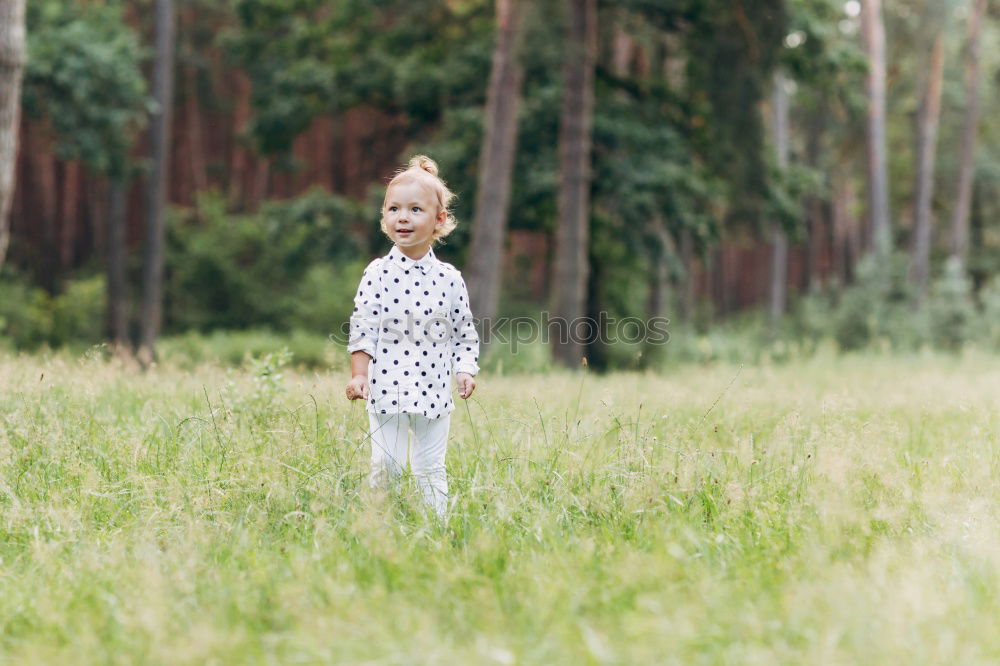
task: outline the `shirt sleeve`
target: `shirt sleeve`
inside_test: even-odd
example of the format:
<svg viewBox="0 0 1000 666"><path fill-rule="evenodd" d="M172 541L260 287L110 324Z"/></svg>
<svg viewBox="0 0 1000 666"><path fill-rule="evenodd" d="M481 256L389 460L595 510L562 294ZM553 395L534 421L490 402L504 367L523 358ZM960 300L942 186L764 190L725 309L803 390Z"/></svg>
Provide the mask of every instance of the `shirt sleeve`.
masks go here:
<svg viewBox="0 0 1000 666"><path fill-rule="evenodd" d="M354 301L354 307L350 320L350 331L347 352L363 351L374 358L378 339L380 304L377 298L379 282L378 277L379 261L375 260L367 266L360 281Z"/></svg>
<svg viewBox="0 0 1000 666"><path fill-rule="evenodd" d="M451 356L453 372L457 373L462 372L474 375L478 374L479 340L470 306L467 290L464 280L459 276L452 296L452 316L453 326L451 340Z"/></svg>

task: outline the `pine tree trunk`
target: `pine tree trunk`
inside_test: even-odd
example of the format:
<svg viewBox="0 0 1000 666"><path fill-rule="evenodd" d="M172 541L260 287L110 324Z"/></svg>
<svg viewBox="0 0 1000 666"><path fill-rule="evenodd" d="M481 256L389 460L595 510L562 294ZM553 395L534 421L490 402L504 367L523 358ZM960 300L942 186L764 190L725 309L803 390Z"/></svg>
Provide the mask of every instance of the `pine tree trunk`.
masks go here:
<svg viewBox="0 0 1000 666"><path fill-rule="evenodd" d="M52 293L55 289L55 279L58 272L57 260L58 256L54 249L57 244L56 228L58 195L57 180L57 163L48 129L37 123L28 122L25 140L35 154L29 162L34 166L32 177L34 181L33 187L37 190L38 205L35 214L40 219L41 235L41 245L46 250L40 253L40 260L34 277L43 288Z"/></svg>
<svg viewBox="0 0 1000 666"><path fill-rule="evenodd" d="M833 191L832 210L834 233L834 251L836 272L842 285L850 284L854 280L855 266L861 252L861 241L858 221L853 215L856 198L850 168L842 164L835 167L831 178Z"/></svg>
<svg viewBox="0 0 1000 666"><path fill-rule="evenodd" d="M578 335L585 331L585 327L576 323L582 322L586 306L586 286L588 282L589 204L594 65L596 61L596 0L567 0L569 27L566 40L563 95L559 141L560 179L558 198L558 221L554 275L554 315L563 321L570 335L554 341L554 358L565 367L574 367L580 364L585 343Z"/></svg>
<svg viewBox="0 0 1000 666"><path fill-rule="evenodd" d="M3 266L10 240L10 211L14 196L15 174L20 126L21 84L26 55L25 12L25 0L0 0L0 270Z"/></svg>
<svg viewBox="0 0 1000 666"><path fill-rule="evenodd" d="M812 194L807 197L805 205L808 228L808 243L806 259L807 287L810 292L816 292L821 288L824 275L823 269L824 265L823 257L830 247L830 228L827 217L827 208L819 195ZM805 156L807 164L818 171L821 167L823 144L823 135L827 120L827 99L819 99L816 107L810 114L808 123Z"/></svg>
<svg viewBox="0 0 1000 666"><path fill-rule="evenodd" d="M682 321L689 324L694 317L695 297L695 280L694 275L695 267L694 242L690 230L686 228L681 231L680 238L680 253L683 270L680 287L681 293L679 301L679 310Z"/></svg>
<svg viewBox="0 0 1000 666"><path fill-rule="evenodd" d="M187 130L187 139L189 155L189 162L195 195L208 189L207 165L204 148L204 134L202 130L202 115L198 98L197 72L194 66L188 66L185 71L185 110Z"/></svg>
<svg viewBox="0 0 1000 666"><path fill-rule="evenodd" d="M477 259L469 265L469 295L473 313L485 320L493 320L497 314L502 276L503 249L508 223L511 182L517 142L517 118L521 92L522 71L517 59L516 49L519 27L520 0L497 0L496 7L497 32L486 106L485 130L480 157L475 213L471 234L470 255Z"/></svg>
<svg viewBox="0 0 1000 666"><path fill-rule="evenodd" d="M943 36L939 33L935 38L930 59L927 83L918 116L917 139L917 163L916 168L914 234L912 249L912 275L918 290L918 298L922 301L926 293L929 276L929 261L931 234L931 203L933 194L937 131L939 123L943 68Z"/></svg>
<svg viewBox="0 0 1000 666"><path fill-rule="evenodd" d="M122 180L113 177L109 185L109 211L107 225L107 312L109 333L114 346L119 349L124 348L127 342L127 303L125 265L125 225L127 184Z"/></svg>
<svg viewBox="0 0 1000 666"><path fill-rule="evenodd" d="M986 0L973 0L973 9L969 21L969 36L967 57L965 67L966 110L962 133L957 200L952 220L951 253L964 269L968 255L968 235L974 165L975 142L979 111L979 60L981 27L986 6Z"/></svg>
<svg viewBox="0 0 1000 666"><path fill-rule="evenodd" d="M59 257L61 271L64 275L73 268L78 216L78 198L80 175L80 163L76 161L62 163L63 180L61 186L61 197Z"/></svg>
<svg viewBox="0 0 1000 666"><path fill-rule="evenodd" d="M171 108L173 99L173 64L175 17L173 0L155 0L156 49L152 91L158 107L151 120L150 129L151 157L152 168L149 176L143 260L143 284L141 334L139 355L141 363L148 364L155 358L155 345L160 333L162 322L165 225L165 212L168 189Z"/></svg>
<svg viewBox="0 0 1000 666"><path fill-rule="evenodd" d="M970 241L973 247L982 247L985 240L986 223L984 219L983 202L983 181L974 181L970 211ZM969 273L973 287L973 292L978 293L990 276L990 272L981 266L974 268L970 268Z"/></svg>
<svg viewBox="0 0 1000 666"><path fill-rule="evenodd" d="M861 21L869 67L866 83L866 90L868 98L867 123L867 165L870 243L873 252L880 256L887 256L891 250L891 239L886 148L886 88L885 37L880 0L862 0Z"/></svg>
<svg viewBox="0 0 1000 666"><path fill-rule="evenodd" d="M227 200L229 209L246 210L246 182L248 166L248 150L240 139L251 113L250 106L250 83L247 75L242 72L237 72L233 77L233 125L231 131L233 138L230 152L227 177Z"/></svg>
<svg viewBox="0 0 1000 666"><path fill-rule="evenodd" d="M668 257L676 254L676 249L664 219L658 218L653 221L654 229L657 239L656 246L650 254L649 289L646 310L647 322L663 318L668 319L669 326L670 280ZM643 341L643 365L647 367L658 360L662 351L661 343L653 344L647 336Z"/></svg>
<svg viewBox="0 0 1000 666"><path fill-rule="evenodd" d="M773 333L786 310L788 270L788 240L780 222L772 224L772 258L770 288L770 323ZM772 103L774 140L778 167L782 170L787 169L789 148L788 141L788 127L789 103L783 74L779 72L774 75Z"/></svg>

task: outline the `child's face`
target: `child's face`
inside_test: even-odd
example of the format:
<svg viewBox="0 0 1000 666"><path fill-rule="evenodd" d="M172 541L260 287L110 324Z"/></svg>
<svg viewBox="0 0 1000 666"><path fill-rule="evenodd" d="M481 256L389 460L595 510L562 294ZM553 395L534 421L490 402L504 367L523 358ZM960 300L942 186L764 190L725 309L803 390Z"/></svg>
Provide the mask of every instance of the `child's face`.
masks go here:
<svg viewBox="0 0 1000 666"><path fill-rule="evenodd" d="M431 246L435 230L442 226L447 216L446 211L439 211L432 193L417 181L405 181L389 187L383 211L383 222L386 233L402 252L414 259L418 259L424 255Z"/></svg>

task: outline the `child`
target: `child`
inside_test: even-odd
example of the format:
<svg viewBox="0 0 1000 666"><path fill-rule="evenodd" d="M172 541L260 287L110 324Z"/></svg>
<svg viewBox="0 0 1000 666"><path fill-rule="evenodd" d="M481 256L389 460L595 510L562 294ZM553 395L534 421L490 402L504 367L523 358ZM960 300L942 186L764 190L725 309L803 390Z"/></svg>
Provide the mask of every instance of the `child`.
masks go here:
<svg viewBox="0 0 1000 666"><path fill-rule="evenodd" d="M447 208L454 196L439 177L436 163L425 156L417 156L389 182L382 208L381 228L395 245L388 254L369 263L361 278L350 323L350 340L347 348L351 355L352 377L346 388L347 399L366 398L372 448L370 485L383 486L399 477L407 457L408 430L413 431L415 441L409 452L410 466L426 502L442 517L447 507L447 483L445 461L450 415L454 408L450 384L453 371L461 398L467 399L475 389L479 346L464 279L454 266L437 260L430 245L449 234L457 224Z"/></svg>

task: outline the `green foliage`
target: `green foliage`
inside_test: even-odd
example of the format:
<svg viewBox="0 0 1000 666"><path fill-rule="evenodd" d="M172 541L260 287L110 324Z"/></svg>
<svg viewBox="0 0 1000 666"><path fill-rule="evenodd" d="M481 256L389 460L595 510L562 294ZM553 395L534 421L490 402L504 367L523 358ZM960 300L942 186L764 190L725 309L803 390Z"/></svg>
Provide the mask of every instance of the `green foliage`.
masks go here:
<svg viewBox="0 0 1000 666"><path fill-rule="evenodd" d="M780 224L792 243L804 240L806 233L804 226L805 216L803 202L807 196L819 196L824 192L823 175L819 170L797 164L781 169L772 161L768 161L771 168L769 179L770 186L765 206L766 218Z"/></svg>
<svg viewBox="0 0 1000 666"><path fill-rule="evenodd" d="M333 343L326 334L297 330L284 333L277 333L263 328L237 331L216 330L209 333L202 333L192 330L179 334L165 336L158 345L158 352L165 363L188 369L208 364L239 366L248 364L252 358L262 358L269 354L278 354L287 349L290 356L288 363L298 366L339 370L346 370L348 360L344 347Z"/></svg>
<svg viewBox="0 0 1000 666"><path fill-rule="evenodd" d="M249 128L262 153L286 153L295 137L307 128L315 116L364 105L405 114L411 132L435 124L447 108L481 98L489 68L490 7L483 0L456 2L441 0L351 0L334 4L312 0L236 0L235 9L239 24L223 35L222 42L233 61L246 69L253 82L252 104L255 112Z"/></svg>
<svg viewBox="0 0 1000 666"><path fill-rule="evenodd" d="M167 262L166 298L167 327L173 331L266 326L281 331L303 326L326 334L338 329L349 316L356 283L365 264L365 237L358 231L368 222L360 204L316 189L292 200L268 202L257 214L227 215L221 195L209 192L201 197L195 210L178 212L170 222Z"/></svg>
<svg viewBox="0 0 1000 666"><path fill-rule="evenodd" d="M756 224L760 222L769 187L765 162L763 125L759 113L749 112L770 90L772 70L777 62L788 19L784 0L768 0L745 5L736 5L725 0L709 0L697 3L697 14L687 41L689 93L699 104L693 111L705 126L704 140L700 148L715 172L719 173L731 187L727 219L735 222Z"/></svg>
<svg viewBox="0 0 1000 666"><path fill-rule="evenodd" d="M43 289L32 286L25 281L6 276L0 283L0 339L16 348L27 349L36 347L50 339L52 324L49 295Z"/></svg>
<svg viewBox="0 0 1000 666"><path fill-rule="evenodd" d="M928 304L928 314L930 318L932 342L936 347L949 350L958 350L970 339L975 328L978 314L970 280L955 258L951 258L945 262L943 275L932 284L930 298Z"/></svg>
<svg viewBox="0 0 1000 666"><path fill-rule="evenodd" d="M864 90L859 84L867 68L866 59L856 35L844 33L843 27L845 18L844 3L840 0L789 0L788 5L788 34L800 33L799 42L781 50L779 57L781 63L796 81L808 86L807 91L827 93L829 102L835 96L849 108L859 110L864 107Z"/></svg>
<svg viewBox="0 0 1000 666"><path fill-rule="evenodd" d="M42 346L58 347L70 345L78 348L99 343L104 337L105 284L103 275L69 281L61 293L53 295L22 280L8 276L0 280L0 343L19 349L33 349Z"/></svg>
<svg viewBox="0 0 1000 666"><path fill-rule="evenodd" d="M926 324L916 306L916 295L912 289L908 274L909 262L905 255L895 254L888 261L880 262L868 256L858 263L856 282L838 293L830 291L805 297L800 312L799 326L803 326L806 337L819 338L828 337L835 340L840 349L848 351L869 348L892 348L913 349L925 342L927 334Z"/></svg>
<svg viewBox="0 0 1000 666"><path fill-rule="evenodd" d="M685 229L704 244L719 236L718 200L727 194L728 187L716 174L705 167L685 125L674 120L683 112L669 95L632 91L623 96L628 86L620 87L608 79L608 86L600 85L594 120L594 169L597 176L592 187L594 206L605 210L616 219L631 250L639 253L651 243L658 243L657 225L666 225L674 239ZM669 256L670 248L659 248L658 256Z"/></svg>
<svg viewBox="0 0 1000 666"><path fill-rule="evenodd" d="M67 284L64 290L52 299L52 331L50 339L51 346L62 346L74 343L97 344L104 338L106 302L106 289L104 275L97 275L89 278L73 280Z"/></svg>
<svg viewBox="0 0 1000 666"><path fill-rule="evenodd" d="M889 262L880 264L868 258L858 264L857 282L841 290L829 289L804 297L797 304L788 338L810 340L833 339L841 350L852 351L866 349L912 351L927 347L958 352L971 342L995 349L1000 333L996 325L1000 308L997 283L990 283L976 298L969 279L952 259L946 262L944 273L932 282L928 295L921 304L909 280L907 257L896 253Z"/></svg>
<svg viewBox="0 0 1000 666"><path fill-rule="evenodd" d="M978 294L982 310L982 316L979 321L977 336L989 349L1000 350L1000 276L995 276Z"/></svg>
<svg viewBox="0 0 1000 666"><path fill-rule="evenodd" d="M27 7L28 58L23 85L23 106L27 117L47 119L56 135L56 155L65 160L81 160L92 168L119 178L126 174L128 155L134 136L144 122L149 103L140 63L144 55L135 32L124 22L120 4L79 3L72 0L32 0Z"/></svg>
<svg viewBox="0 0 1000 666"><path fill-rule="evenodd" d="M353 307L353 299L357 289L359 279L367 263L364 259L340 265L336 265L324 262L312 265L304 274L295 291L296 295L293 308L289 315L289 327L318 332L336 330L346 324Z"/></svg>

